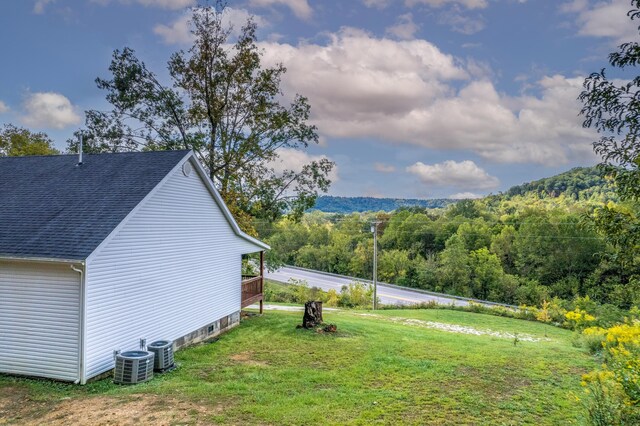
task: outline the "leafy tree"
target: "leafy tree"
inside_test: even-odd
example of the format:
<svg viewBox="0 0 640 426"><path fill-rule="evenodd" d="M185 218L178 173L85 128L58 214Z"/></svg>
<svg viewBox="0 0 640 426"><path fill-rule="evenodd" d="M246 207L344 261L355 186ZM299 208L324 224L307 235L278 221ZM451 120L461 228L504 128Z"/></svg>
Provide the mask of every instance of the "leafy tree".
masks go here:
<svg viewBox="0 0 640 426"><path fill-rule="evenodd" d="M273 233L267 240L271 246L272 250L267 251L267 262L270 268L275 268L283 264L293 264L296 252L307 243L309 236L309 231L304 224L295 222L286 218L275 224Z"/></svg>
<svg viewBox="0 0 640 426"><path fill-rule="evenodd" d="M549 285L565 277L572 275L584 278L594 271L600 260L597 254L601 252L604 247L602 241L594 232L582 227L579 216L558 211L545 212L541 211L535 211L522 218L522 222L512 246L515 253L515 264L520 275L538 280L542 285Z"/></svg>
<svg viewBox="0 0 640 426"><path fill-rule="evenodd" d="M393 215L384 233L380 239L380 243L383 248L396 248L410 251L413 253L425 256L430 252L435 250L436 229L431 219L425 213L412 213L408 210L405 210Z"/></svg>
<svg viewBox="0 0 640 426"><path fill-rule="evenodd" d="M584 103L581 113L584 117L583 126L595 128L602 136L594 144L594 149L603 159L602 168L615 179L618 191L623 199L640 199L640 119L640 74L626 81L608 78L604 68L600 72L591 74L584 82L584 90L578 98ZM640 63L640 43L632 41L620 45L617 50L608 55L611 67L623 70L637 67ZM640 0L631 0L633 9L628 14L631 20L640 19Z"/></svg>
<svg viewBox="0 0 640 426"><path fill-rule="evenodd" d="M506 225L501 229L500 234L492 236L490 248L492 252L496 254L500 260L504 270L509 273L515 273L515 261L514 256L513 243L517 234L516 228L511 225Z"/></svg>
<svg viewBox="0 0 640 426"><path fill-rule="evenodd" d="M372 279L373 267L373 239L367 239L367 240L359 242L354 251L350 260L349 267L350 273L352 276L369 279Z"/></svg>
<svg viewBox="0 0 640 426"><path fill-rule="evenodd" d="M609 203L604 207L596 211L592 216L593 228L605 236L609 244L613 250L604 253L604 256L613 264L618 265L621 274L629 274L640 273L640 205L632 202L617 204Z"/></svg>
<svg viewBox="0 0 640 426"><path fill-rule="evenodd" d="M411 259L410 259L407 251L401 250L394 249L382 251L380 254L378 261L378 271L379 279L384 282L397 282L405 278L409 269L411 268Z"/></svg>
<svg viewBox="0 0 640 426"><path fill-rule="evenodd" d="M450 205L447 210L447 215L450 217L461 216L469 219L473 219L481 216L479 204L476 200L468 199L463 199L454 204Z"/></svg>
<svg viewBox="0 0 640 426"><path fill-rule="evenodd" d="M477 218L463 223L459 226L456 233L464 241L466 248L470 251L491 246L491 230L484 220L481 218Z"/></svg>
<svg viewBox="0 0 640 426"><path fill-rule="evenodd" d="M457 235L454 235L446 241L446 248L441 252L438 273L444 291L449 291L455 294L466 296L470 295L468 290L471 276L470 260L469 253L465 247L465 243L462 238Z"/></svg>
<svg viewBox="0 0 640 426"><path fill-rule="evenodd" d="M329 272L333 272L336 268L335 264L336 258L334 254L330 254L328 250L310 245L305 245L299 249L295 255L295 260L294 264L301 267Z"/></svg>
<svg viewBox="0 0 640 426"><path fill-rule="evenodd" d="M471 289L473 297L485 300L502 300L501 287L502 281L505 275L498 258L495 254L489 252L488 248L484 247L470 253L471 281Z"/></svg>
<svg viewBox="0 0 640 426"><path fill-rule="evenodd" d="M303 149L319 140L315 126L308 124L311 109L306 98L297 94L290 105L281 104L281 79L286 70L282 64L269 68L263 68L257 43L255 22L248 19L234 42L230 28L223 25L221 6L193 7L191 22L194 43L188 50L175 52L168 62L170 83L166 84L138 58L130 47L114 51L109 69L112 77L95 79L98 87L106 91L106 99L114 108L110 111L86 111L86 129L82 130L89 152L144 150L193 149L243 228L251 231L250 216L272 220L286 212L298 218L307 209L313 206L319 191L326 191L331 183L328 176L334 164L326 159L314 160L298 169L278 172L272 167L281 149ZM69 140L69 149L75 151L77 141Z"/></svg>
<svg viewBox="0 0 640 426"><path fill-rule="evenodd" d="M53 141L45 133L39 132L32 132L25 128L21 128L11 124L5 124L0 131L0 157L5 156L20 156L43 155L52 155L60 153L53 146Z"/></svg>
<svg viewBox="0 0 640 426"><path fill-rule="evenodd" d="M579 98L584 103L581 113L584 117L583 126L595 128L601 136L594 144L594 151L602 157L601 167L605 173L613 177L617 191L623 201L627 201L628 206L617 206L611 203L598 210L593 218L594 226L606 239L612 250L605 253L609 268L600 268L601 275L595 282L619 289L617 293L624 294L619 285L625 286L629 281L635 282L640 264L640 221L638 217L640 194L640 78L637 68L640 63L640 43L635 40L621 44L615 52L609 53L609 63L612 68L620 70L622 75L630 78L609 78L604 67L600 72L591 74L584 82L584 89ZM631 0L631 9L627 14L632 21L640 18L640 0ZM620 272L616 285L607 272L616 269Z"/></svg>

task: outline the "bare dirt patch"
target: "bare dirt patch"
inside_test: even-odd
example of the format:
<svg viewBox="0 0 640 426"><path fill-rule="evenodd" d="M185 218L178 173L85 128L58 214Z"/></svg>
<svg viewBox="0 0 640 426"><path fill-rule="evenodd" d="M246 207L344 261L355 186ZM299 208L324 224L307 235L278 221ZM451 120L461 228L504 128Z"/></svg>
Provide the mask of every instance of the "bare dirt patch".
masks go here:
<svg viewBox="0 0 640 426"><path fill-rule="evenodd" d="M75 424L91 426L96 425L138 425L143 424L166 425L204 425L211 424L210 416L221 413L226 408L223 404L211 406L169 397L153 395L134 395L126 398L108 397L97 397L63 400L56 403L49 403L47 411L35 410L32 402L23 400L24 405L18 406L8 398L0 397L0 407L13 409L9 412L3 411L0 420L0 424L41 425L64 425Z"/></svg>
<svg viewBox="0 0 640 426"><path fill-rule="evenodd" d="M264 361L261 361L253 359L253 352L242 352L231 356L230 355L230 359L238 363L246 365L264 367L268 365L268 363Z"/></svg>
<svg viewBox="0 0 640 426"><path fill-rule="evenodd" d="M38 416L48 412L49 404L45 402L36 402L29 399L28 392L25 388L14 386L5 386L0 388L0 425L24 423L21 419L26 416Z"/></svg>

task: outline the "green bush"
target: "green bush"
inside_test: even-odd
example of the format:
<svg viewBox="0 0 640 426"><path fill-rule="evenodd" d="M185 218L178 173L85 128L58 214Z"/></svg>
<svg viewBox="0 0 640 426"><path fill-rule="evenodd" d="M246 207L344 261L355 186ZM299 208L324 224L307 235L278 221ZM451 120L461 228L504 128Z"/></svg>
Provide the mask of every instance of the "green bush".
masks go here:
<svg viewBox="0 0 640 426"><path fill-rule="evenodd" d="M310 300L326 302L328 298L328 294L318 287L309 287L306 281L293 279L287 284L281 284L267 280L264 289L264 298L266 302L287 303L291 303L302 304Z"/></svg>
<svg viewBox="0 0 640 426"><path fill-rule="evenodd" d="M623 395L619 385L607 377L598 374L585 384L586 391L588 396L584 401L588 424L595 426L619 426L624 424L623 422L625 407Z"/></svg>
<svg viewBox="0 0 640 426"><path fill-rule="evenodd" d="M370 285L359 281L355 281L347 285L343 286L340 293L337 306L351 308L368 308L372 306L373 300L373 287Z"/></svg>
<svg viewBox="0 0 640 426"><path fill-rule="evenodd" d="M599 327L591 327L584 329L580 335L579 333L581 345L586 349L592 354L600 353L603 349L603 344L606 339L606 329Z"/></svg>

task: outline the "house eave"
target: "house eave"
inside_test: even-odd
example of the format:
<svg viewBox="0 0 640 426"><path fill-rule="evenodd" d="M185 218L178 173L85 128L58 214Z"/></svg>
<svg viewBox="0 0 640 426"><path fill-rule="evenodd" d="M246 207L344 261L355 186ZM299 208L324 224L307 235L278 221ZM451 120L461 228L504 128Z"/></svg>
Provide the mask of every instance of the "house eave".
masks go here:
<svg viewBox="0 0 640 426"><path fill-rule="evenodd" d="M86 259L53 258L47 257L14 256L6 255L0 255L0 260L7 261L35 262L42 263L52 263L75 264L84 264Z"/></svg>

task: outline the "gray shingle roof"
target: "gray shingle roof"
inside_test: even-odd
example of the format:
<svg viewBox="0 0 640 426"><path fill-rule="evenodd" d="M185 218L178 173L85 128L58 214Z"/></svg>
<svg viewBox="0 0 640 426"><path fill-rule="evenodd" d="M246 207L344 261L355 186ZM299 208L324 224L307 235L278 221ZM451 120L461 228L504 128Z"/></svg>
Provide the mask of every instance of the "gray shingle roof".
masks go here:
<svg viewBox="0 0 640 426"><path fill-rule="evenodd" d="M94 250L127 215L190 151L163 151L155 152L84 155L82 166L77 166L78 155L19 157L0 157L0 257L48 258L81 260L87 258Z"/></svg>

